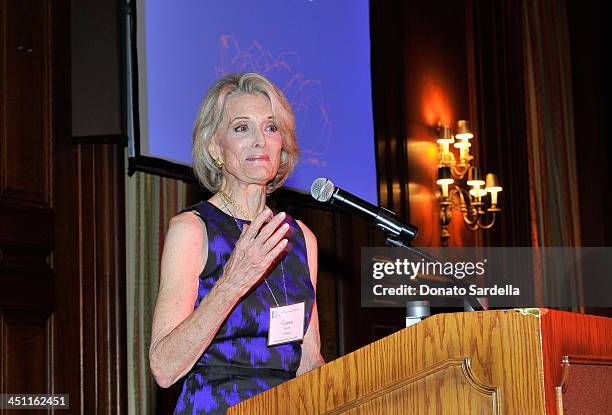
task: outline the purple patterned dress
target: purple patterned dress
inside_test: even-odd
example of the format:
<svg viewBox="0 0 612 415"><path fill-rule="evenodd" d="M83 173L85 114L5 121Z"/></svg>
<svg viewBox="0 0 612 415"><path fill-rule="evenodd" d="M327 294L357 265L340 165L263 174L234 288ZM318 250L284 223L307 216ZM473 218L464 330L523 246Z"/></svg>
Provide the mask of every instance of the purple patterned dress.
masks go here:
<svg viewBox="0 0 612 415"><path fill-rule="evenodd" d="M280 384L294 377L301 358L301 343L297 342L268 347L269 308L277 305L266 284L262 282L241 301L231 313L197 363L184 379L183 388L175 409L175 414L225 414L228 407ZM198 293L194 308L198 306L220 277L238 239L243 225L249 221L233 218L206 200L184 210L196 212L205 223L208 237L208 256L205 267L199 277ZM290 225L288 250L282 261L287 295L290 304L305 301L305 331L309 323L314 300L314 292L309 273L304 235L296 221L287 216L286 220ZM286 305L280 262L266 279L280 306Z"/></svg>

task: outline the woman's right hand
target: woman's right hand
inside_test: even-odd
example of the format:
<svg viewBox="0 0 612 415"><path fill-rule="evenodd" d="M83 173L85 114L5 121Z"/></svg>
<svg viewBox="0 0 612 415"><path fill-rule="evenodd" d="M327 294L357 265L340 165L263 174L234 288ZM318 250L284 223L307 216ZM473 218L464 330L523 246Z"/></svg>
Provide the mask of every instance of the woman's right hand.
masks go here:
<svg viewBox="0 0 612 415"><path fill-rule="evenodd" d="M284 212L274 215L267 206L263 211L254 218L250 225L244 225L242 232L228 261L224 268L223 277L218 281L238 291L241 298L255 285L260 281L268 269L287 246L288 240L284 237L289 229L289 224L283 222L286 216Z"/></svg>

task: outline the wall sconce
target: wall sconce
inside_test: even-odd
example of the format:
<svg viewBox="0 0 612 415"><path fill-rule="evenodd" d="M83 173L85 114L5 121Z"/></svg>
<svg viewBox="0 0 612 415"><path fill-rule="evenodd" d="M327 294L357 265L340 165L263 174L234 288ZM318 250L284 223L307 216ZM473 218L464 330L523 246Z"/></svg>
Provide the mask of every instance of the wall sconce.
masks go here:
<svg viewBox="0 0 612 415"><path fill-rule="evenodd" d="M474 137L469 128L468 120L459 120L454 136L449 125L439 125L437 129L437 142L439 146L439 152L438 177L436 183L440 186L441 194L439 198L442 245L447 246L449 237L448 226L451 222L453 209L458 208L462 215L464 223L469 230L474 231L480 229L489 229L494 226L497 213L501 211L498 205L498 194L502 189L496 175L488 173L484 181L478 169L472 165L473 157L470 153L471 141ZM450 147L451 143L458 151L458 161ZM465 185L461 184L464 179Z"/></svg>

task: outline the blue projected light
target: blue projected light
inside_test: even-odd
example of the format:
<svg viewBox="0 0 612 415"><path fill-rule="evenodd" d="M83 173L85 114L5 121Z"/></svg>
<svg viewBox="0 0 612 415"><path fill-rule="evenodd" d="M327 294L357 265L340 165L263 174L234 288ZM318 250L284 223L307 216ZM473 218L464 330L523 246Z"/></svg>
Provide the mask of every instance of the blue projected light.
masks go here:
<svg viewBox="0 0 612 415"><path fill-rule="evenodd" d="M301 150L300 162L285 186L307 192L316 177L327 177L339 186L373 203L378 203L376 180L370 68L369 4L367 0L261 0L254 2L232 0L218 1L187 0L177 1L148 0L140 5L138 19L139 99L141 154L191 166L191 133L195 117L206 91L216 79L230 72L258 72L272 80L286 94L295 114L298 143Z"/></svg>

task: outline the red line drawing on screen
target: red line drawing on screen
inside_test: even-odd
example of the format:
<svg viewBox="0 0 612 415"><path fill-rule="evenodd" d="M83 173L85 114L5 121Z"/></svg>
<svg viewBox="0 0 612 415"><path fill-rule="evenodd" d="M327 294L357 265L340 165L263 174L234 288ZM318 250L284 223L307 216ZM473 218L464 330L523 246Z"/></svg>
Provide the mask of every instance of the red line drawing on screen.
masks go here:
<svg viewBox="0 0 612 415"><path fill-rule="evenodd" d="M247 49L242 49L238 41L232 35L222 35L219 40L219 64L214 67L215 73L219 77L231 72L256 72L264 75L276 83L286 96L293 109L296 121L297 137L300 144L302 156L300 162L321 167L326 167L328 161L323 158L328 152L333 124L330 115L330 108L324 101L322 92L323 86L320 80L307 78L301 70L302 64L298 53L290 51L283 51L275 55L272 51L262 46L260 42L253 40ZM299 139L308 136L309 140Z"/></svg>

